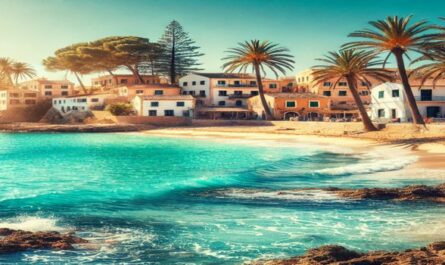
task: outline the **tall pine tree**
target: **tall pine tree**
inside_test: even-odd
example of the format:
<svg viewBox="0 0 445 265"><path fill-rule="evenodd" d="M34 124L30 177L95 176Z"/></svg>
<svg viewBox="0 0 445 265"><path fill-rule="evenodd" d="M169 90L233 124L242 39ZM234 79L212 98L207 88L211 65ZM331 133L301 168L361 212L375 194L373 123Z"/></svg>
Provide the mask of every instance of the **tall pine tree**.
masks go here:
<svg viewBox="0 0 445 265"><path fill-rule="evenodd" d="M158 68L159 66L159 72L168 76L170 80L170 83L175 84L180 76L184 75L191 71L203 70L196 67L200 65L198 58L204 54L198 51L200 47L196 46L194 41L189 37L188 33L184 31L181 25L177 21L173 20L167 27L159 42L159 43L163 48L162 55L159 61Z"/></svg>

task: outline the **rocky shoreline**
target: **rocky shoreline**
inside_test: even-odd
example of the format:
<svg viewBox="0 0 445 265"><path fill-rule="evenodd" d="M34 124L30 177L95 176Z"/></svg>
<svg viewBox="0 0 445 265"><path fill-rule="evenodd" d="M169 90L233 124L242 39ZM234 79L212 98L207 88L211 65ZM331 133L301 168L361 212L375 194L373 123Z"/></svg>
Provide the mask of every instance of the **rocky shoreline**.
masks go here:
<svg viewBox="0 0 445 265"><path fill-rule="evenodd" d="M445 241L430 243L428 246L417 249L408 249L404 251L397 252L379 251L364 253L357 252L338 245L328 245L308 250L304 255L293 257L289 259L259 260L246 263L244 264L253 265L325 265L329 264L342 265L378 265L385 264L389 265L412 264L430 264L432 265L445 264Z"/></svg>
<svg viewBox="0 0 445 265"><path fill-rule="evenodd" d="M75 236L71 233L63 234L54 231L44 232L32 232L20 230L16 230L5 228L0 228L0 254L7 254L25 251L35 249L71 250L74 244L83 244L88 243L88 241L79 237Z"/></svg>

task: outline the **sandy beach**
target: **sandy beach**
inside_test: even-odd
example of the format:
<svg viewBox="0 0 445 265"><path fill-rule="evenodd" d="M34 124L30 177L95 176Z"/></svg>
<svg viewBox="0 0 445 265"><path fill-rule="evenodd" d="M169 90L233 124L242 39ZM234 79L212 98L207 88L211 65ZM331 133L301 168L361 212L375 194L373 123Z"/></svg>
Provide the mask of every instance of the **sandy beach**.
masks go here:
<svg viewBox="0 0 445 265"><path fill-rule="evenodd" d="M291 143L296 141L302 143L309 143L335 147L343 147L352 150L356 153L366 153L373 149L378 149L382 152L392 153L396 155L401 153L413 155L417 158L414 163L407 166L404 170L416 171L420 169L431 170L445 170L445 141L436 136L418 137L414 134L409 135L405 132L405 137L394 138L392 133L386 133L382 131L373 133L369 133L328 136L321 134L307 134L290 130L284 130L280 128L260 126L257 127L235 126L229 127L180 127L146 130L141 133L151 135L157 135L167 137L190 137L203 138L226 139L260 140L273 141L283 143ZM404 159L401 155L400 159ZM445 172L443 176L445 180Z"/></svg>

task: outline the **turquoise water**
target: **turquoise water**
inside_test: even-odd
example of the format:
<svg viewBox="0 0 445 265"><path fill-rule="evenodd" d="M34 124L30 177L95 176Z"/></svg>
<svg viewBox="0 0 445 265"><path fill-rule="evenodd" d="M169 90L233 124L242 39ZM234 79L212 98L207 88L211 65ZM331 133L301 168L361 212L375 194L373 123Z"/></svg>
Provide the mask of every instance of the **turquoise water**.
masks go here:
<svg viewBox="0 0 445 265"><path fill-rule="evenodd" d="M343 187L398 186L415 183L434 184L439 180L418 180L406 177L398 169L414 159L384 152L355 156L347 150L301 142L282 144L271 141L258 141L167 138L126 134L0 134L0 226L29 230L47 230L74 231L93 243L75 251L38 251L0 256L0 264L54 263L89 264L125 263L130 264L238 264L255 258L284 257L303 253L306 249L326 244L339 244L359 250L400 249L419 246L445 237L444 227L445 207L438 204L367 201L345 201L320 191L294 192L292 188L337 186Z"/></svg>

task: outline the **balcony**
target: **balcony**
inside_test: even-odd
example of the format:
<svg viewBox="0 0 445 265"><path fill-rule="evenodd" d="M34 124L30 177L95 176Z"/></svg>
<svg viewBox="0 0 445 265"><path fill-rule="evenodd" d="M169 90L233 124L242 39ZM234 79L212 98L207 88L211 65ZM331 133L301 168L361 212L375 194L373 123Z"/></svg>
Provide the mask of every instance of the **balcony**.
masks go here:
<svg viewBox="0 0 445 265"><path fill-rule="evenodd" d="M427 97L415 96L415 100L418 101L423 102L427 101L425 102L432 101L445 101L445 96L435 96Z"/></svg>
<svg viewBox="0 0 445 265"><path fill-rule="evenodd" d="M254 88L258 86L255 84L216 84L217 87L222 87L239 88Z"/></svg>
<svg viewBox="0 0 445 265"><path fill-rule="evenodd" d="M246 99L251 97L254 95L248 94L230 94L228 95L229 99Z"/></svg>

